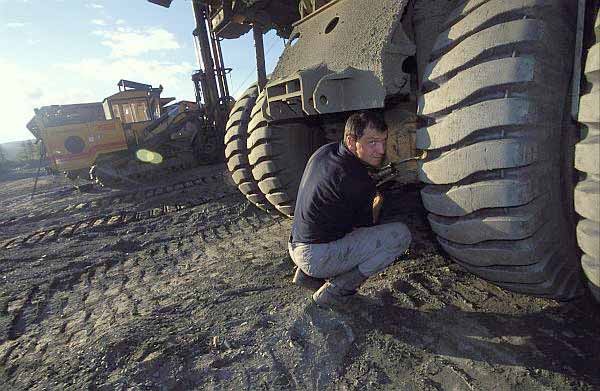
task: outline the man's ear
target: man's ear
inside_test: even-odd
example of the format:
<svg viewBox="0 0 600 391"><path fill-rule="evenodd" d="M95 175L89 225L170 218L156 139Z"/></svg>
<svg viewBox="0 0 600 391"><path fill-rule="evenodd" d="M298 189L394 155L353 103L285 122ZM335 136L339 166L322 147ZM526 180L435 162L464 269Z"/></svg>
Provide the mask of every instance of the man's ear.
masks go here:
<svg viewBox="0 0 600 391"><path fill-rule="evenodd" d="M347 147L351 152L355 153L356 151L356 140L355 136L351 135L346 135L344 140Z"/></svg>

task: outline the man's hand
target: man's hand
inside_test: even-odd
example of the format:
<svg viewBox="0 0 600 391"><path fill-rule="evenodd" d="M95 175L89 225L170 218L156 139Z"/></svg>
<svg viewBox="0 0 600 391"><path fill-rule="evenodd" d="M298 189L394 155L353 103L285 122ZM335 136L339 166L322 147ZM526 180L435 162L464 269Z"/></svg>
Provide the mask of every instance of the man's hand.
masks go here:
<svg viewBox="0 0 600 391"><path fill-rule="evenodd" d="M381 193L377 192L373 200L373 222L374 224L378 224L381 210L383 203L383 196Z"/></svg>

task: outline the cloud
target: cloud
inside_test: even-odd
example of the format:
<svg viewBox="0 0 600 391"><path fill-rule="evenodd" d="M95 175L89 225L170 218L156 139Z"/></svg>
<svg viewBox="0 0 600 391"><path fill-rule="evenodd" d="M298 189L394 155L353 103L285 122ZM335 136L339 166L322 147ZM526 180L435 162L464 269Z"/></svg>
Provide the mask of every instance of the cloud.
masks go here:
<svg viewBox="0 0 600 391"><path fill-rule="evenodd" d="M140 59L128 57L112 61L108 58L91 58L72 63L50 65L42 73L39 69L26 67L0 58L0 83L3 87L4 95L12 97L5 100L3 107L3 125L0 131L0 142L28 139L33 137L26 129L26 124L34 115L33 109L48 105L94 102L102 101L106 97L117 92L117 83L121 78L156 85L162 84L165 89L163 96L174 96L180 99L194 100L193 84L190 76L195 67L191 63ZM48 73L55 77L47 77Z"/></svg>
<svg viewBox="0 0 600 391"><path fill-rule="evenodd" d="M17 22L9 22L5 24L5 27L10 28L21 28L27 25L25 24L27 23Z"/></svg>
<svg viewBox="0 0 600 391"><path fill-rule="evenodd" d="M47 77L37 70L29 70L15 63L0 59L0 80L5 94L12 98L4 100L3 109L3 125L0 134L0 142L34 138L27 130L25 126L34 114L33 109L46 105L88 102L96 100L92 92L84 87L69 87L52 78Z"/></svg>
<svg viewBox="0 0 600 391"><path fill-rule="evenodd" d="M125 24L125 20L123 19L118 19L114 22L116 23L114 24L121 25Z"/></svg>
<svg viewBox="0 0 600 391"><path fill-rule="evenodd" d="M2 108L3 118L3 125L0 131L0 142L33 138L24 125L34 116L33 109L47 105L98 102L117 91L116 83L121 79L127 79L164 87L163 96L174 96L180 99L194 100L194 92L191 73L197 66L188 61L163 60L163 56L153 59L145 60L134 56L145 53L160 54L151 50L177 49L179 45L172 34L163 29L131 29L124 26L116 27L100 27L96 37L110 48L113 55L122 56L83 59L76 62L45 65L42 69L33 65L26 65L0 56L0 81L5 95L11 98L6 99ZM26 42L32 45L39 42L36 38Z"/></svg>
<svg viewBox="0 0 600 391"><path fill-rule="evenodd" d="M97 30L92 33L104 39L101 44L111 49L111 56L115 57L130 56L138 56L147 52L173 49L177 49L181 47L177 41L174 34L162 28L157 28L135 29L127 27L119 27L114 30Z"/></svg>
<svg viewBox="0 0 600 391"><path fill-rule="evenodd" d="M26 69L19 65L6 61L0 60L0 75L11 75L2 79L2 83L5 90L11 97L11 101L22 103L26 101L27 111L33 113L33 108L52 104L59 104L76 103L82 99L88 100L93 99L93 95L85 87L79 88L69 87L61 88L61 82L49 78L43 73Z"/></svg>
<svg viewBox="0 0 600 391"><path fill-rule="evenodd" d="M91 22L93 24L101 26L105 26L106 25L106 21L102 19L92 19Z"/></svg>
<svg viewBox="0 0 600 391"><path fill-rule="evenodd" d="M137 81L158 86L160 84L172 90L193 91L192 83L190 77L194 66L187 62L176 63L167 61L149 60L145 60L134 58L123 58L118 60L112 61L106 59L90 58L74 63L67 63L58 65L57 67L70 73L95 82L104 84L115 85L120 79L124 79Z"/></svg>
<svg viewBox="0 0 600 391"><path fill-rule="evenodd" d="M104 7L103 5L96 3L88 3L87 2L86 7L96 9L103 9Z"/></svg>
<svg viewBox="0 0 600 391"><path fill-rule="evenodd" d="M28 101L35 101L40 99L44 94L42 89L38 87L31 90L26 91L26 96L27 94Z"/></svg>

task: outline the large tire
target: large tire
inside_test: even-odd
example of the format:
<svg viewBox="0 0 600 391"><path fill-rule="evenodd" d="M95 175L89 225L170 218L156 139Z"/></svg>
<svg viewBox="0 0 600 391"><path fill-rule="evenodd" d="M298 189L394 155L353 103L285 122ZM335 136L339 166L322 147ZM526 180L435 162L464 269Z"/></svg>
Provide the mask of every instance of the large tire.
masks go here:
<svg viewBox="0 0 600 391"><path fill-rule="evenodd" d="M572 173L562 172L569 155L561 145L564 141L563 123L566 119L574 42L574 2L557 0L470 0L461 2L450 15L435 44L423 78L424 93L419 102L419 113L427 119L427 126L417 131L417 148L427 150L427 157L419 166L419 178L428 185L422 191L423 203L430 213L428 219L442 246L458 263L471 272L513 291L559 299L571 299L583 293L574 232L574 209L569 203L573 189L566 178Z"/></svg>
<svg viewBox="0 0 600 391"><path fill-rule="evenodd" d="M246 146L248 134L247 133L250 116L258 95L258 87L252 86L244 92L242 96L236 103L232 109L226 127L226 132L224 140L225 146L225 157L227 165L232 177L238 188L247 198L251 203L264 210L269 212L273 211L273 207L269 203L259 188L258 183L252 175L251 168L248 158L248 151Z"/></svg>
<svg viewBox="0 0 600 391"><path fill-rule="evenodd" d="M280 212L289 217L293 216L296 197L303 172L307 162L313 152L323 143L324 137L323 132L318 128L311 127L301 122L295 123L273 124L268 122L266 99L261 95L258 99L255 107L252 112L252 117L248 128L249 136L247 142L247 147L249 151L249 161L252 166L252 174L258 182L260 190L264 193L268 201Z"/></svg>
<svg viewBox="0 0 600 391"><path fill-rule="evenodd" d="M576 145L575 156L575 168L581 172L581 179L574 191L575 210L584 218L577 225L577 237L579 245L584 253L581 259L582 267L587 279L589 287L596 300L600 302L600 14L597 14L594 25L595 41L588 51L584 72L587 83L585 91L580 100L580 107L578 119L582 124L581 141Z"/></svg>

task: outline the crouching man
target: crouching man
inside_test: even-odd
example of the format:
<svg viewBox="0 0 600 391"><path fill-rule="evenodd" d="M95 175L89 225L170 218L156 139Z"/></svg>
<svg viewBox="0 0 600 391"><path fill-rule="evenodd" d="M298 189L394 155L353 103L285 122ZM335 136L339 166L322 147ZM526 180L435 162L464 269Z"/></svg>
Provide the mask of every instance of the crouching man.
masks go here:
<svg viewBox="0 0 600 391"><path fill-rule="evenodd" d="M309 160L304 172L296 201L293 225L288 248L291 257L297 267L293 283L316 291L312 296L315 303L322 307L330 307L346 303L368 277L382 271L407 249L411 240L410 232L403 223L377 224L383 200L369 174L368 167L380 167L384 158L387 136L387 126L379 116L370 112L361 112L352 115L347 121L342 142L327 144L316 151Z"/></svg>

